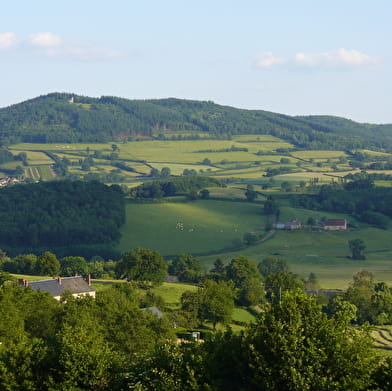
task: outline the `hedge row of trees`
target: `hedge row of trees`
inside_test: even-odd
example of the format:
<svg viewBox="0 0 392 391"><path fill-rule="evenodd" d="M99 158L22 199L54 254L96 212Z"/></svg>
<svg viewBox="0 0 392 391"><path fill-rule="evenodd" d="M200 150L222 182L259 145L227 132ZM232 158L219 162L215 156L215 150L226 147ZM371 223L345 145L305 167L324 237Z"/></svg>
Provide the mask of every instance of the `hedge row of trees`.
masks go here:
<svg viewBox="0 0 392 391"><path fill-rule="evenodd" d="M83 257L79 256L69 256L58 259L55 254L47 251L39 255L31 254L20 254L13 258L8 257L4 251L0 250L0 270L8 273L32 275L51 276L70 276L91 274L92 278L115 278L115 261L104 261L101 257L97 256L93 257L88 261Z"/></svg>
<svg viewBox="0 0 392 391"><path fill-rule="evenodd" d="M195 193L204 188L214 186L222 186L221 182L216 179L204 176L190 175L186 175L181 177L173 177L166 179L162 179L151 182L146 182L141 185L131 189L130 192L130 196L136 198L159 198L176 195L177 194L188 194Z"/></svg>

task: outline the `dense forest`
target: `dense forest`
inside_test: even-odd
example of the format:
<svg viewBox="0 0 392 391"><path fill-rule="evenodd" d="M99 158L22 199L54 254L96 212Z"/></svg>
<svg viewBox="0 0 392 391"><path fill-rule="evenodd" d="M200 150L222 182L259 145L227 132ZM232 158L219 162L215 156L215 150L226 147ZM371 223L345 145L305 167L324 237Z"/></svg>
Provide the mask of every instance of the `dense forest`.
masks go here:
<svg viewBox="0 0 392 391"><path fill-rule="evenodd" d="M124 195L120 187L116 185L109 186L93 181L89 182L53 181L7 187L0 189L0 246L13 254L23 252L35 252L44 250L55 250L62 254L61 247L67 248L68 254L77 251L85 253L81 249L85 246L91 246L103 250L103 246L109 246L117 241L120 237L119 228L125 221Z"/></svg>
<svg viewBox="0 0 392 391"><path fill-rule="evenodd" d="M381 125L361 124L347 119L329 116L310 116L295 117L258 110L246 110L223 106L210 102L175 99L145 100L129 100L121 98L105 96L98 98L93 98L64 93L53 93L0 109L0 145L21 142L45 143L58 142L106 142L112 140L131 140L156 134L165 139L167 130L202 132L213 138L226 138L240 133L269 134L282 138L299 147L311 149L351 149L369 147L392 150L392 125ZM68 101L73 97L73 102Z"/></svg>

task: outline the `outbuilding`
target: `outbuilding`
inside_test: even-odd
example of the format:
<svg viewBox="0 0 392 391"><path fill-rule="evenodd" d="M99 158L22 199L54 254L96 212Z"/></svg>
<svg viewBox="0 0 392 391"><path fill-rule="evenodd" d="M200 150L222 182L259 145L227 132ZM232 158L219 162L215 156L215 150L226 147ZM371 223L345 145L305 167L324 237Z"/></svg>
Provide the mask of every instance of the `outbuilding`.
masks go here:
<svg viewBox="0 0 392 391"><path fill-rule="evenodd" d="M347 229L347 220L345 219L328 219L330 220L326 220L324 224L324 230L337 231L346 231Z"/></svg>

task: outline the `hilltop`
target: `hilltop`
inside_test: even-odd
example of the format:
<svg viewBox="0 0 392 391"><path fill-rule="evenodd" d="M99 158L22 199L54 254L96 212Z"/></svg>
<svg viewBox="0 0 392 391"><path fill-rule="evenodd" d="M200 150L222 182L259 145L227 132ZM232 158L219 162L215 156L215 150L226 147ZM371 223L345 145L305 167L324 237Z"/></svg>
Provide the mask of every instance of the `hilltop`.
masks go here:
<svg viewBox="0 0 392 391"><path fill-rule="evenodd" d="M255 134L276 136L289 142L300 148L313 149L343 149L372 148L392 151L392 125L379 125L358 123L344 118L329 116L291 116L259 110L248 110L219 105L209 101L196 101L171 98L154 100L131 100L115 97L105 96L94 98L67 93L53 93L0 109L0 143L5 145L22 142L39 143L64 142L68 143L85 142L106 142L114 140L132 140L140 138L158 138L162 139L175 137L172 132L184 133L188 137L229 138L234 135L243 134Z"/></svg>

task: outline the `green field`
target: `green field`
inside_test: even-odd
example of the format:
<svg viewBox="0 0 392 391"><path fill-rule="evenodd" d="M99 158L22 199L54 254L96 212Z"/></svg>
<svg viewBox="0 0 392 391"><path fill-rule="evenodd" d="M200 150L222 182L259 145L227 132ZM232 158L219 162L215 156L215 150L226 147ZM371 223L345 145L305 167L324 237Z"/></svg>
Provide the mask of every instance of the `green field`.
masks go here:
<svg viewBox="0 0 392 391"><path fill-rule="evenodd" d="M320 150L309 150L307 151L301 151L293 152L291 155L295 157L307 160L312 159L330 159L342 157L347 157L347 154L343 151Z"/></svg>
<svg viewBox="0 0 392 391"><path fill-rule="evenodd" d="M55 162L43 152L26 150L28 151L26 151L13 149L12 152L15 156L22 152L25 152L27 156L27 160L29 164L39 165L52 164Z"/></svg>
<svg viewBox="0 0 392 391"><path fill-rule="evenodd" d="M380 354L387 356L392 356L392 326L388 325L382 325L384 326L379 326L374 329L371 333L372 339L373 337L374 343L375 351Z"/></svg>
<svg viewBox="0 0 392 391"><path fill-rule="evenodd" d="M120 169L121 174L124 178L122 182L132 187L133 178L146 178L149 174L152 166L160 170L164 167L169 167L173 175L181 175L185 169L193 169L202 174L215 176L223 179L228 178L234 178L238 181L245 180L263 180L267 169L282 167L281 159L289 159L290 163L283 166L291 168L293 173L277 176L277 180L296 182L303 181L307 182L313 178L319 178L319 183L327 183L331 181L329 174L338 177L346 175L351 172L359 170L351 170L348 162L340 162L339 158L351 159L344 151L314 150L294 150L294 146L281 139L267 135L244 134L235 136L230 140L213 140L209 139L189 140L150 140L116 143L119 161L134 169L134 173ZM52 159L46 155L45 151L56 154L60 158L67 158L74 164L68 169L73 173L81 176L87 173L81 170L79 161L93 155L95 151L100 151L108 157L113 151L111 143L96 144L92 143L62 144L36 144L20 143L8 148L16 155L22 152L26 152L30 166L39 166L53 164ZM91 167L90 172L110 171L113 167L109 159L94 159L95 166ZM0 165L0 169L15 169L20 162L16 161ZM388 160L389 154L373 152L373 156ZM242 149L246 147L247 151L230 151L233 147ZM278 153L276 149L284 149L291 152ZM212 164L203 164L204 159L209 159ZM373 151L362 150L369 154Z"/></svg>
<svg viewBox="0 0 392 391"><path fill-rule="evenodd" d="M266 222L266 218L262 213L262 208L261 204L242 202L214 201L199 200L194 202L182 203L154 203L150 204L130 203L126 205L127 221L122 230L122 236L118 249L123 252L139 246L156 250L165 255L172 255L186 252L196 254L222 250L231 248L242 239L245 232L262 231Z"/></svg>
<svg viewBox="0 0 392 391"><path fill-rule="evenodd" d="M210 165L195 164L191 164L171 163L158 163L153 162L149 163L155 168L160 170L165 167L168 167L170 170L172 175L181 175L185 169L191 170L195 170L200 173L200 170L205 171L209 170L209 171L213 172L213 171L217 170L217 168L209 166Z"/></svg>
<svg viewBox="0 0 392 391"><path fill-rule="evenodd" d="M247 310L243 308L236 307L233 312L232 319L234 321L242 322L246 323L250 323L255 321L255 316L253 315Z"/></svg>
<svg viewBox="0 0 392 391"><path fill-rule="evenodd" d="M353 274L363 268L374 273L376 280L392 283L392 243L390 239L390 231L373 228L345 215L325 212L321 212L282 206L280 220L285 221L296 218L304 222L311 216L318 221L322 218L346 218L358 228L345 232L325 232L320 228L305 228L300 231L292 232L276 231L272 238L264 242L232 252L230 248L239 244L245 232L262 232L267 220L262 213L262 203L234 202L210 200L200 201L186 203L172 202L147 204L131 203L127 204L127 222L122 229L123 236L118 247L119 251L127 251L138 246L154 249L167 256L183 253L203 254L214 253L202 256L208 270L218 256L228 263L234 256L245 255L259 263L265 256L272 255L288 258L290 266L295 273L304 278L311 272L315 272L323 288L346 288L350 282ZM367 246L366 253L367 259L363 261L355 261L349 258L350 252L347 241L361 237ZM216 196L240 197L240 189L228 189L226 194L217 192Z"/></svg>
<svg viewBox="0 0 392 391"><path fill-rule="evenodd" d="M346 288L351 281L353 274L362 269L370 271L374 274L377 281L383 281L392 284L392 244L390 240L391 231L387 231L366 227L348 232L337 232L333 233L315 230L311 232L308 229L294 232L277 231L271 239L264 242L237 252L227 253L218 256L227 262L239 255L244 255L259 262L266 256L272 255L288 259L291 269L301 277L306 278L311 271L316 274L323 288ZM350 255L348 241L357 238L363 238L367 247L365 254L368 259L361 261L353 260L347 257ZM203 258L206 264L210 268L217 256L208 256Z"/></svg>
<svg viewBox="0 0 392 391"><path fill-rule="evenodd" d="M166 283L166 282L161 285L153 288L153 292L162 297L165 301L166 305L172 309L179 308L180 306L180 298L182 294L186 291L196 291L197 287L193 285L178 283Z"/></svg>

